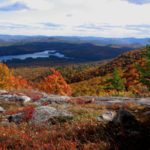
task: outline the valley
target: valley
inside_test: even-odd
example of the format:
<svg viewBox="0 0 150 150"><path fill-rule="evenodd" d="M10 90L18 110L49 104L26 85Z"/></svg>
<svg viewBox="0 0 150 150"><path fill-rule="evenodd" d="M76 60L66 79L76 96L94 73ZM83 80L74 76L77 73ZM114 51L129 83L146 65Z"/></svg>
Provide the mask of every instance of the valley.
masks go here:
<svg viewBox="0 0 150 150"><path fill-rule="evenodd" d="M58 64L59 60L60 62L65 62L65 64L72 62L75 63L85 62L96 61L107 59L110 59L124 52L132 50L132 48L126 47L120 47L116 48L109 46L99 46L88 43L81 44L79 43L73 43L53 42L46 43L39 42L35 42L37 43L28 43L20 45L15 45L0 47L0 60L4 60L9 63L12 67L13 64L18 64L18 65L22 63L26 64L26 60L28 59L30 61L31 65L34 65L34 62L42 62L38 65L41 65L42 63L46 64L46 62L51 63L53 60L53 64ZM56 53L53 53L47 54L43 51L47 50L51 51L56 50ZM38 58L37 55L41 55Z"/></svg>

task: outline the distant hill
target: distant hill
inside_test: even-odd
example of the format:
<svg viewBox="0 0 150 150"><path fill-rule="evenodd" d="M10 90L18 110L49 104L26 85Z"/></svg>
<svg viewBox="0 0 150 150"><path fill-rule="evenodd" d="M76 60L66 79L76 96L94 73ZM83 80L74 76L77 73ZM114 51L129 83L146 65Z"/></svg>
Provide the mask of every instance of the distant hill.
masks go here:
<svg viewBox="0 0 150 150"><path fill-rule="evenodd" d="M58 63L56 64L67 63L75 63L84 62L97 61L114 58L114 57L118 56L118 55L128 51L133 50L133 48L121 46L117 47L111 46L110 45L106 46L102 46L96 45L89 43L74 43L54 42L34 42L32 43L26 43L18 45L5 46L1 46L0 49L0 57L4 56L17 55L29 54L37 52L41 52L47 50L56 50L56 52L64 55L66 57L64 58L55 57L43 58L34 59L20 60L18 59L13 61L9 61L8 64L23 64L28 66L28 62L30 62L30 65L34 65L36 61L36 64L39 64L39 66L42 66L42 64L46 64L44 65L51 63L55 64L56 61ZM71 59L66 59L69 58Z"/></svg>
<svg viewBox="0 0 150 150"><path fill-rule="evenodd" d="M97 67L90 67L78 73L76 73L70 78L69 79L69 83L70 81L73 90L73 94L76 96L83 95L106 95L106 93L109 95L113 95L113 90L109 90L109 85L111 86L110 82L113 77L114 68L116 68L119 70L121 79L124 83L126 90L125 89L126 94L122 93L123 95L130 96L134 93L134 95L139 94L137 95L148 94L147 90L141 82L140 79L140 73L138 69L137 70L137 65L140 64L140 65L144 64L143 56L143 52L145 51L144 47L143 49L136 50L122 54L119 56L107 62L101 64ZM117 93L116 91L115 94Z"/></svg>
<svg viewBox="0 0 150 150"><path fill-rule="evenodd" d="M141 59L142 58L142 54L144 49L144 48L139 50L135 50L121 54L121 55L107 62L103 63L96 67L91 69L89 67L85 72L85 70L78 73L73 76L72 77L70 80L71 83L79 82L90 79L100 76L103 76L109 73L112 73L115 67L123 69L126 69L128 65L134 64L135 63Z"/></svg>
<svg viewBox="0 0 150 150"><path fill-rule="evenodd" d="M97 45L116 45L127 46L136 48L141 47L145 45L150 43L150 38L113 38L95 37L89 37L71 36L30 36L12 35L0 35L0 46L5 46L15 44L20 44L36 42L56 42L73 43L89 43Z"/></svg>

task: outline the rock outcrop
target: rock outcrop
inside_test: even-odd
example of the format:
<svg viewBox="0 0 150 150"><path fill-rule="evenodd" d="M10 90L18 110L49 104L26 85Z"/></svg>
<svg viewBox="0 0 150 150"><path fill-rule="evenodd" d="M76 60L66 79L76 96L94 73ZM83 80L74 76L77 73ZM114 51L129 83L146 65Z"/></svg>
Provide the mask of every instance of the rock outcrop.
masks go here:
<svg viewBox="0 0 150 150"><path fill-rule="evenodd" d="M73 115L69 112L65 110L57 109L53 107L47 106L41 106L39 107L38 107L34 110L32 118L30 122L34 124L36 124L47 123L52 124L58 121L59 122L72 119L73 117Z"/></svg>

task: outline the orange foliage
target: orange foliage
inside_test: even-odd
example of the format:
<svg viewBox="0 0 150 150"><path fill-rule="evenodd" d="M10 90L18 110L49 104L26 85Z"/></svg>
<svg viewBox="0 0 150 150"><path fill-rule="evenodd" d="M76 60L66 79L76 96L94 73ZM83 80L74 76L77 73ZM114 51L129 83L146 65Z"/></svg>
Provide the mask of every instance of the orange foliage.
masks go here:
<svg viewBox="0 0 150 150"><path fill-rule="evenodd" d="M46 77L37 85L39 89L45 92L53 94L69 95L71 95L71 89L70 87L66 82L62 76L59 72L53 69L51 69L52 74Z"/></svg>
<svg viewBox="0 0 150 150"><path fill-rule="evenodd" d="M14 73L7 67L8 66L2 63L0 63L0 89L4 89L9 90L16 89L29 88L29 84L26 80L19 76L20 77L16 77L12 74Z"/></svg>
<svg viewBox="0 0 150 150"><path fill-rule="evenodd" d="M137 70L135 65L131 64L133 65L129 65L125 71L124 74L123 78L127 79L126 80L126 84L125 82L126 89L130 90L128 89L133 88L139 84L139 74L138 70Z"/></svg>
<svg viewBox="0 0 150 150"><path fill-rule="evenodd" d="M3 89L9 89L11 85L11 83L9 82L12 76L12 73L6 65L1 63L0 66L0 88Z"/></svg>
<svg viewBox="0 0 150 150"><path fill-rule="evenodd" d="M11 78L11 82L14 89L21 89L24 88L22 89L29 88L30 87L28 81L23 78L20 76L16 77L12 76Z"/></svg>

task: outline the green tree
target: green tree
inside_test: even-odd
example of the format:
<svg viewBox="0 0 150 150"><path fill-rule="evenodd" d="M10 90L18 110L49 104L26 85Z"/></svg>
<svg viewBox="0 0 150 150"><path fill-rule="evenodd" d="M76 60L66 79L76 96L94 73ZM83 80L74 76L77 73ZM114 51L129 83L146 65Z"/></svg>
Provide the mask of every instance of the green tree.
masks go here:
<svg viewBox="0 0 150 150"><path fill-rule="evenodd" d="M119 71L117 68L115 68L113 73L112 84L113 89L114 89L118 91L124 90L125 88L123 81L120 76Z"/></svg>
<svg viewBox="0 0 150 150"><path fill-rule="evenodd" d="M142 66L139 67L140 75L140 80L143 84L147 86L150 91L150 46L146 46L146 51L145 51L143 56L145 60L145 62L144 66L140 67Z"/></svg>
<svg viewBox="0 0 150 150"><path fill-rule="evenodd" d="M120 76L119 70L116 68L115 68L112 75L112 78L107 79L106 82L107 86L103 88L106 90L113 90L111 89L116 90L119 91L117 92L125 90L125 86L123 81Z"/></svg>

